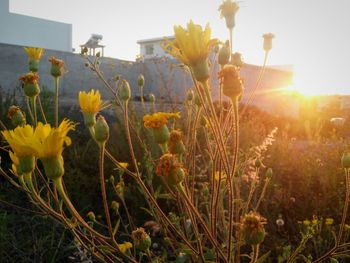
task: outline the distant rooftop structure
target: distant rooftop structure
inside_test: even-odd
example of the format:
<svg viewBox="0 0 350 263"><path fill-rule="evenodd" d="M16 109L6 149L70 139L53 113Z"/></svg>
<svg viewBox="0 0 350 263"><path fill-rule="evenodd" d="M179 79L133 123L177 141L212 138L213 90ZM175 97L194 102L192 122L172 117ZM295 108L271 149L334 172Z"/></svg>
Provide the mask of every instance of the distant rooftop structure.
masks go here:
<svg viewBox="0 0 350 263"><path fill-rule="evenodd" d="M100 49L101 51L101 55L103 58L104 54L104 45L99 44L100 42L103 38L103 36L99 34L92 34L88 41L85 44L81 45L80 44L82 54L85 48L87 54L95 56L96 54L96 49Z"/></svg>
<svg viewBox="0 0 350 263"><path fill-rule="evenodd" d="M175 39L174 36L168 36L166 37L162 37L154 38L139 40L137 42L140 46L140 56L144 59L150 59L164 57L172 57L164 51L161 47L161 43L163 42L165 38L172 40Z"/></svg>
<svg viewBox="0 0 350 263"><path fill-rule="evenodd" d="M23 46L38 47L59 51L72 52L72 25L70 24L53 21L29 16L12 13L10 11L10 0L0 0L0 43Z"/></svg>

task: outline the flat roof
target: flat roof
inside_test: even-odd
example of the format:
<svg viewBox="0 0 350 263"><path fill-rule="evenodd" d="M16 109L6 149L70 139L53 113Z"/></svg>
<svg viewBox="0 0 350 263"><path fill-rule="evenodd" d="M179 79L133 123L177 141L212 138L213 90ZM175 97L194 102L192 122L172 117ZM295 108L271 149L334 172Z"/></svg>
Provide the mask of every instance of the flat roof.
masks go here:
<svg viewBox="0 0 350 263"><path fill-rule="evenodd" d="M152 38L140 40L137 41L137 44L141 44L151 42L157 42L162 41L166 38L172 40L176 38L173 36L165 36L163 37Z"/></svg>

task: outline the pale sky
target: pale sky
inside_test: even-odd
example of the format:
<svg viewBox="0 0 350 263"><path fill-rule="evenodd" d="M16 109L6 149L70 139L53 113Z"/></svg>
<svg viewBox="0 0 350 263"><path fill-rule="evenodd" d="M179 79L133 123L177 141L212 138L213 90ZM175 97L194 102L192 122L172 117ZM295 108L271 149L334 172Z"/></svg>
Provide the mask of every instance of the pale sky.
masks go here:
<svg viewBox="0 0 350 263"><path fill-rule="evenodd" d="M234 34L234 50L242 53L246 62L260 65L263 59L262 40L262 33L271 32L276 35L268 63L272 65L285 64L294 65L295 73L294 83L296 88L311 93L350 93L350 0L242 0L236 18L236 26ZM79 50L79 44L85 43L92 33L103 34L102 44L106 45L106 55L116 58L134 60L139 51L137 40L173 34L173 24L185 26L191 18L197 24L205 25L209 21L213 36L222 40L228 39L228 33L224 21L220 17L217 9L223 0L101 0L97 1L79 0L10 0L10 8L11 12L29 15L73 24L73 47Z"/></svg>

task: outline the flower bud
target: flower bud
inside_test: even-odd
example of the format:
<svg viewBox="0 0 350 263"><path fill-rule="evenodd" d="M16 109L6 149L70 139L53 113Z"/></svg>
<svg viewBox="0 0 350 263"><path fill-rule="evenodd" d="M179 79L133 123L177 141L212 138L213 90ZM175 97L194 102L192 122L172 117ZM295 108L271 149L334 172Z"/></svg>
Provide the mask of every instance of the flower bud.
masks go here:
<svg viewBox="0 0 350 263"><path fill-rule="evenodd" d="M150 236L145 232L144 228L140 227L141 228L138 228L132 232L132 236L133 242L136 248L142 251L148 250L150 247L152 242Z"/></svg>
<svg viewBox="0 0 350 263"><path fill-rule="evenodd" d="M192 231L192 220L188 218L188 219L185 220L185 222L184 226L187 233L191 233Z"/></svg>
<svg viewBox="0 0 350 263"><path fill-rule="evenodd" d="M223 86L223 93L227 96L231 98L232 100L236 99L242 94L243 90L243 84L236 67L228 64L228 65L223 66L225 67L220 71L218 75L220 79Z"/></svg>
<svg viewBox="0 0 350 263"><path fill-rule="evenodd" d="M49 60L51 63L51 67L50 72L52 76L56 78L62 76L64 73L64 61L56 58L54 57L50 57Z"/></svg>
<svg viewBox="0 0 350 263"><path fill-rule="evenodd" d="M94 212L90 211L91 212L88 212L87 216L89 219L89 220L94 222L96 220L96 216L95 216Z"/></svg>
<svg viewBox="0 0 350 263"><path fill-rule="evenodd" d="M29 64L28 62L29 70L32 72L38 72L39 66L39 60L33 59L29 59Z"/></svg>
<svg viewBox="0 0 350 263"><path fill-rule="evenodd" d="M256 159L255 161L255 165L258 169L259 168L262 166L262 163L260 159Z"/></svg>
<svg viewBox="0 0 350 263"><path fill-rule="evenodd" d="M111 205L111 209L117 212L119 210L120 204L116 201L112 201Z"/></svg>
<svg viewBox="0 0 350 263"><path fill-rule="evenodd" d="M128 82L129 81L123 80L122 81L120 85L120 95L121 99L125 102L129 100L131 96L131 91L130 86Z"/></svg>
<svg viewBox="0 0 350 263"><path fill-rule="evenodd" d="M167 182L171 185L177 185L181 183L184 180L185 176L185 172L183 168L179 167L176 167L178 168L172 170L167 178Z"/></svg>
<svg viewBox="0 0 350 263"><path fill-rule="evenodd" d="M194 97L194 101L197 107L201 107L202 105L200 98L198 94L197 93Z"/></svg>
<svg viewBox="0 0 350 263"><path fill-rule="evenodd" d="M257 213L253 212L250 212L243 217L242 224L242 235L244 240L247 245L257 245L263 242L263 241L265 237L265 232L264 225L266 221L266 220Z"/></svg>
<svg viewBox="0 0 350 263"><path fill-rule="evenodd" d="M227 28L231 29L234 28L235 24L235 16L239 8L238 4L234 1L228 0L226 0L219 6L220 16L225 18Z"/></svg>
<svg viewBox="0 0 350 263"><path fill-rule="evenodd" d="M273 170L270 168L268 168L265 175L267 179L268 178L271 179L273 175Z"/></svg>
<svg viewBox="0 0 350 263"><path fill-rule="evenodd" d="M350 153L346 152L347 153L344 153L341 159L341 163L343 167L344 168L349 169L350 167Z"/></svg>
<svg viewBox="0 0 350 263"><path fill-rule="evenodd" d="M218 56L218 63L222 66L223 66L229 63L230 57L231 54L229 41L227 40L224 45L220 48Z"/></svg>
<svg viewBox="0 0 350 263"><path fill-rule="evenodd" d="M155 140L155 142L159 144L163 144L167 143L170 137L169 129L168 129L167 125L164 125L158 128L153 128L153 136Z"/></svg>
<svg viewBox="0 0 350 263"><path fill-rule="evenodd" d="M154 94L152 93L150 93L149 96L149 100L151 103L155 103L155 101L156 99Z"/></svg>
<svg viewBox="0 0 350 263"><path fill-rule="evenodd" d="M184 144L182 140L182 135L181 131L177 130L172 130L174 131L171 131L168 145L169 149L169 152L173 154L177 154L180 155L185 153L186 149Z"/></svg>
<svg viewBox="0 0 350 263"><path fill-rule="evenodd" d="M202 116L200 120L200 125L203 127L207 127L208 125L208 121L206 117L204 116Z"/></svg>
<svg viewBox="0 0 350 263"><path fill-rule="evenodd" d="M26 96L32 98L38 95L40 92L39 84L38 83L39 77L37 73L30 72L20 77L19 80L22 82L23 86L23 90Z"/></svg>
<svg viewBox="0 0 350 263"><path fill-rule="evenodd" d="M274 38L274 34L270 33L267 33L263 35L264 40L263 45L264 50L267 52L271 50L272 48L272 39Z"/></svg>
<svg viewBox="0 0 350 263"><path fill-rule="evenodd" d="M193 90L192 89L188 89L190 90L187 90L186 98L187 102L191 102L193 100L194 96Z"/></svg>
<svg viewBox="0 0 350 263"><path fill-rule="evenodd" d="M109 136L109 127L105 119L102 115L99 115L99 116L95 125L94 124L95 135L94 133L95 139L96 141L100 143L104 143L108 140Z"/></svg>
<svg viewBox="0 0 350 263"><path fill-rule="evenodd" d="M45 173L48 178L53 180L61 178L64 174L64 163L63 158L61 155L57 157L45 158L41 159L44 167Z"/></svg>
<svg viewBox="0 0 350 263"><path fill-rule="evenodd" d="M12 125L16 127L18 126L22 126L26 124L25 112L22 112L20 108L17 106L13 106L15 105L11 106L10 107L8 111L8 117L11 121Z"/></svg>
<svg viewBox="0 0 350 263"><path fill-rule="evenodd" d="M242 57L240 53L236 52L237 53L232 54L231 59L231 64L239 68L241 68L244 64Z"/></svg>
<svg viewBox="0 0 350 263"><path fill-rule="evenodd" d="M143 87L144 87L145 80L143 74L140 74L138 77L138 86L142 88Z"/></svg>

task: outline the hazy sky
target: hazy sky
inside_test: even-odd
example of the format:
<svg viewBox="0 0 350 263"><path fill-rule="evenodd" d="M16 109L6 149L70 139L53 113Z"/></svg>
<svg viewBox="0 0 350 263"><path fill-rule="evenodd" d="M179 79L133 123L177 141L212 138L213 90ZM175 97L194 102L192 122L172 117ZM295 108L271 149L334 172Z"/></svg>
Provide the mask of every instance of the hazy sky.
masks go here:
<svg viewBox="0 0 350 263"><path fill-rule="evenodd" d="M296 88L308 90L312 93L316 91L323 93L350 93L350 0L243 0L239 2L241 7L237 15L234 36L234 50L242 53L247 63L261 64L263 59L262 40L262 33L273 32L276 36L269 60L269 64L294 64ZM222 0L101 0L97 1L77 0L10 0L10 12L25 14L73 24L73 47L78 49L79 45L85 43L92 33L102 34L104 38L102 43L106 45L106 55L117 58L134 60L139 51L136 41L141 39L173 35L173 24L185 25L191 18L195 23L204 25L209 21L213 36L223 40L227 39L227 29L217 10Z"/></svg>

